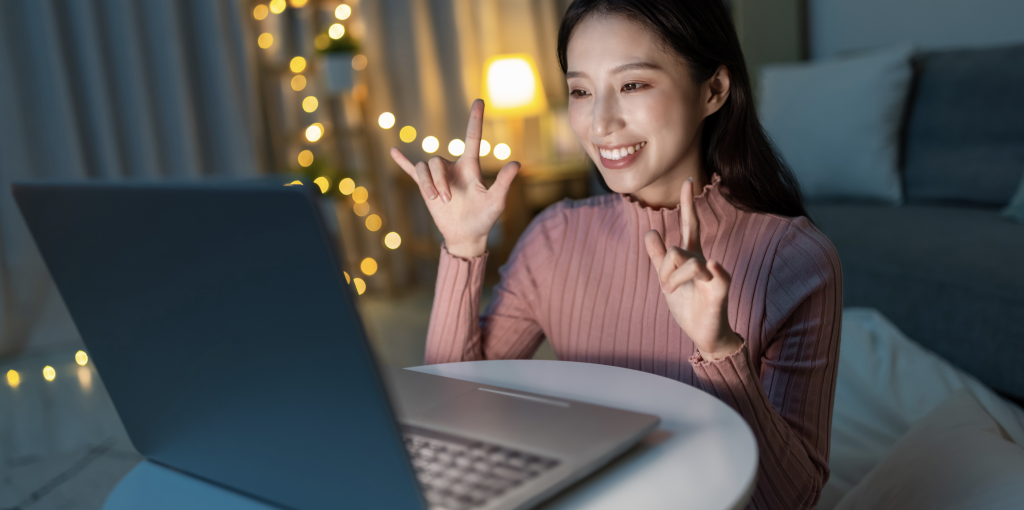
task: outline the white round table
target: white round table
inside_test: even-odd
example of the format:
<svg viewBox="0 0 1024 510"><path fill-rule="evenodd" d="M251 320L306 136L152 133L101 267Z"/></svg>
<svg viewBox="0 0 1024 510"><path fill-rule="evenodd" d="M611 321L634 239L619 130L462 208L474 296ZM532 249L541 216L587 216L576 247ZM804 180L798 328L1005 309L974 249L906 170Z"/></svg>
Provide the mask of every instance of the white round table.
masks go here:
<svg viewBox="0 0 1024 510"><path fill-rule="evenodd" d="M707 510L727 510L744 508L754 488L758 460L757 444L749 426L736 412L717 399L698 389L670 379L638 371L594 364L532 360L502 360L457 363L416 367L410 370L651 414L661 417L661 425L636 447L606 467L540 506L549 510L619 510L625 508L661 509L696 508ZM230 510L269 510L273 507L169 469L144 461L129 473L110 494L105 505L106 510L145 508L155 510L184 508Z"/></svg>

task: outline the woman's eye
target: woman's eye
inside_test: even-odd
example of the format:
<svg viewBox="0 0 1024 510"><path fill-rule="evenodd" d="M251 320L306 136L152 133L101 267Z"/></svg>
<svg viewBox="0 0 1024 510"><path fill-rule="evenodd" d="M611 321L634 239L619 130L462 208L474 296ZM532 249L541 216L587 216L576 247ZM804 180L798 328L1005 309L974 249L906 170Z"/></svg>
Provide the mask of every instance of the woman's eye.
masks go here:
<svg viewBox="0 0 1024 510"><path fill-rule="evenodd" d="M587 92L583 90L577 89L575 89L570 92L570 95L577 98L581 98L586 96Z"/></svg>
<svg viewBox="0 0 1024 510"><path fill-rule="evenodd" d="M629 92L639 90L645 87L645 85L640 83L631 82L624 85L623 88L624 91Z"/></svg>

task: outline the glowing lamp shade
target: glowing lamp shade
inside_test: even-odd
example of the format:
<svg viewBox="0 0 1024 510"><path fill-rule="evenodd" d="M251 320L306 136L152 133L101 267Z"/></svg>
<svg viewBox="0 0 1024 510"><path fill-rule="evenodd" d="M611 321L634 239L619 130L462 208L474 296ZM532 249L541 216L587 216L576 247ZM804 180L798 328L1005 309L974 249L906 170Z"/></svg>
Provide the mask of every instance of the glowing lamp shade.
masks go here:
<svg viewBox="0 0 1024 510"><path fill-rule="evenodd" d="M537 69L532 57L527 54L508 54L491 57L485 62L483 82L485 86L488 114L504 117L522 117L536 115L545 111L548 107Z"/></svg>

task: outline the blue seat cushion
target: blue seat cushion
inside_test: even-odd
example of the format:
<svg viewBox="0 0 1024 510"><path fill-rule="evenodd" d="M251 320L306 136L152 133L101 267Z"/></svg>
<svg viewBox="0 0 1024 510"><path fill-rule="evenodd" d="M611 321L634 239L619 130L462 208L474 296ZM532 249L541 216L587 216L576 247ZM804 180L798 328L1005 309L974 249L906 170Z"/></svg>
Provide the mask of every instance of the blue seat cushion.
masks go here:
<svg viewBox="0 0 1024 510"><path fill-rule="evenodd" d="M1024 224L1013 222L1000 215L998 209L917 205L833 204L810 204L808 208L814 222L836 246L843 268L844 306L863 306L877 308L911 338L942 356L996 390L1019 401L1024 400Z"/></svg>

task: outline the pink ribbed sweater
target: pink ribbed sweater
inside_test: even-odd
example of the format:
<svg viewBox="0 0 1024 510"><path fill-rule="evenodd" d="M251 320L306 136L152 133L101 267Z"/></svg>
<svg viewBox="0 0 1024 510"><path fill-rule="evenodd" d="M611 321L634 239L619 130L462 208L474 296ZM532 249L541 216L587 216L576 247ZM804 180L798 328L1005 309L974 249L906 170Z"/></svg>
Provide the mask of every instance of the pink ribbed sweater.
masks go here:
<svg viewBox="0 0 1024 510"><path fill-rule="evenodd" d="M705 361L670 314L642 238L649 229L658 229L668 245L680 245L679 208L651 210L626 195L613 194L555 204L539 215L516 244L485 313L477 318L486 256L467 260L442 253L426 349L426 363L531 357L545 335L561 360L607 364L658 374L701 388L734 408L749 423L759 443L759 473L750 507L761 509L810 509L816 504L828 475L829 440L840 338L842 298L840 261L831 243L804 217L790 218L739 210L725 199L717 174L695 201L704 256L721 262L732 276L728 312L731 328L746 340L739 352L719 361Z"/></svg>

